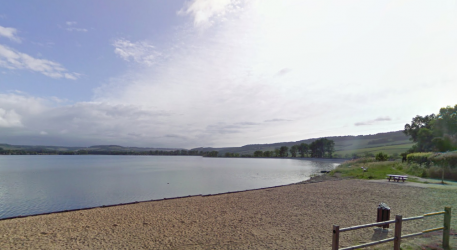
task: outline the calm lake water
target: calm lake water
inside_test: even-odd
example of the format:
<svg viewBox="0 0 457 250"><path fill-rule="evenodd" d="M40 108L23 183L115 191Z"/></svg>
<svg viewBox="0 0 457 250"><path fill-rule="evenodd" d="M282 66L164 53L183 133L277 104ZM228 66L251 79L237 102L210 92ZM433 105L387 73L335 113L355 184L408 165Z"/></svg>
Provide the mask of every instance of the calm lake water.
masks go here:
<svg viewBox="0 0 457 250"><path fill-rule="evenodd" d="M200 194L213 194L231 191L238 191L294 183L309 179L309 176L322 170L330 170L338 165L338 161L332 162L325 162L302 160L280 159L208 158L194 156L0 156L0 218L34 214L105 205Z"/></svg>

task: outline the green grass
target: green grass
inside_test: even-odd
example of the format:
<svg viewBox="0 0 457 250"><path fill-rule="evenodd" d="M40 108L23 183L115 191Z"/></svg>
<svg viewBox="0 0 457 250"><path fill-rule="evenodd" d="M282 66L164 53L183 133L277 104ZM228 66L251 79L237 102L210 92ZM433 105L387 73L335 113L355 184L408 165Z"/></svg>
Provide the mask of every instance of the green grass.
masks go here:
<svg viewBox="0 0 457 250"><path fill-rule="evenodd" d="M373 140L372 139L366 138L362 139L358 139L350 140L342 142L336 142L335 148L337 151L341 151L355 149L367 148L382 147L396 145L411 144L410 140L406 138L403 140L388 141L383 143L369 144L369 142Z"/></svg>
<svg viewBox="0 0 457 250"><path fill-rule="evenodd" d="M358 163L356 159L352 164L343 164L336 169L331 172L337 173L341 173L345 177L351 177L361 179L385 179L388 174L406 175L407 174L404 170L404 164L400 162L392 162L388 161L384 162L359 162ZM368 169L365 173L361 167Z"/></svg>
<svg viewBox="0 0 457 250"><path fill-rule="evenodd" d="M404 144L396 145L384 146L367 148L363 148L346 150L336 151L335 154L338 154L343 156L347 154L351 155L355 153L355 154L362 155L369 153L375 154L379 152L382 152L391 155L395 153L400 154L406 151L411 148L414 143L406 143Z"/></svg>
<svg viewBox="0 0 457 250"><path fill-rule="evenodd" d="M348 161L342 164L330 173L332 176L336 173L340 173L344 177L348 177L360 179L386 179L387 175L391 174L400 175L409 175L408 181L413 182L420 182L416 177L421 175L424 170L420 165L416 164L411 164L403 163L400 161L390 161L376 162L373 157L367 157ZM368 171L363 171L362 167L363 167Z"/></svg>

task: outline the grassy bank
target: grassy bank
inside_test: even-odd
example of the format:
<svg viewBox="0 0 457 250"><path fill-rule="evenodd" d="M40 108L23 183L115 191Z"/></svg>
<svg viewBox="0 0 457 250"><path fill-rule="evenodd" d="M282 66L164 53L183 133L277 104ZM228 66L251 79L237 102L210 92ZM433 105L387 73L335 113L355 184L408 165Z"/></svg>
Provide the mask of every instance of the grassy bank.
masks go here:
<svg viewBox="0 0 457 250"><path fill-rule="evenodd" d="M385 161L377 162L373 157L367 157L354 160L347 161L339 166L329 174L333 175L337 173L344 177L350 177L360 179L385 179L388 174L405 175L410 176L409 181L417 181L417 178L413 177L426 177L426 173L424 168L417 164L411 164L403 163L400 161Z"/></svg>
<svg viewBox="0 0 457 250"><path fill-rule="evenodd" d="M442 168L438 166L414 163L403 163L399 160L393 161L376 161L374 157L366 157L348 161L343 163L329 174L333 175L338 172L342 177L348 177L360 179L385 179L388 174L403 175L409 175L408 181L418 182L427 182L423 179L419 181L417 177L423 178L427 178L434 181L441 180L442 172ZM444 179L450 181L457 181L457 169L448 168L444 168ZM366 172L362 169L366 169Z"/></svg>
<svg viewBox="0 0 457 250"><path fill-rule="evenodd" d="M350 157L355 154L356 155L362 156L368 154L373 154L373 155L379 152L388 153L386 154L392 155L397 154L395 155L400 155L400 154L405 152L406 151L414 145L414 143L408 142L404 142L406 143L395 145L389 145L373 146L367 145L363 148L349 149L342 148L342 149L337 148L335 152L335 154L339 155L343 157Z"/></svg>

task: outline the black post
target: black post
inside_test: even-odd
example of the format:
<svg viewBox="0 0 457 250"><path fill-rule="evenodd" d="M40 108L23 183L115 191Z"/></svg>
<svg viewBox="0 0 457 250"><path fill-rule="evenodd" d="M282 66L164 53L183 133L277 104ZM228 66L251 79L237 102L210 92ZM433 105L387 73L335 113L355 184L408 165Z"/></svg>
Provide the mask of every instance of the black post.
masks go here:
<svg viewBox="0 0 457 250"><path fill-rule="evenodd" d="M390 220L390 207L386 204L381 202L377 209L377 222L387 221ZM389 224L385 224L387 225L382 225L382 226L383 229L388 228L389 228ZM380 227L381 227L381 226L377 226Z"/></svg>

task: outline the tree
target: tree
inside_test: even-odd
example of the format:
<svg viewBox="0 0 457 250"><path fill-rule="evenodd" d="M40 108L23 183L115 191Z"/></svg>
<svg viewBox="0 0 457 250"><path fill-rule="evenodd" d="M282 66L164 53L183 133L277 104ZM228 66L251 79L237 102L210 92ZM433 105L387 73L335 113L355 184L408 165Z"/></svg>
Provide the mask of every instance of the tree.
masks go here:
<svg viewBox="0 0 457 250"><path fill-rule="evenodd" d="M312 142L309 146L309 148L311 152L311 157L320 158L324 158L326 155L327 152L327 157L331 158L334 151L334 142L333 140L329 140L326 138L322 138Z"/></svg>
<svg viewBox="0 0 457 250"><path fill-rule="evenodd" d="M432 139L433 145L434 145L436 150L440 152L451 151L455 150L456 148L455 144L449 136L445 136L441 137L437 137Z"/></svg>
<svg viewBox="0 0 457 250"><path fill-rule="evenodd" d="M322 158L322 152L320 148L320 142L321 141L317 140L311 143L309 147L310 147L310 151L311 157L316 158Z"/></svg>
<svg viewBox="0 0 457 250"><path fill-rule="evenodd" d="M274 157L279 157L280 155L280 150L277 148L275 148L274 153Z"/></svg>
<svg viewBox="0 0 457 250"><path fill-rule="evenodd" d="M263 157L271 157L272 155L272 151L264 151L263 153Z"/></svg>
<svg viewBox="0 0 457 250"><path fill-rule="evenodd" d="M301 157L304 158L306 154L307 157L308 156L309 146L309 145L305 143L301 143L298 147L298 151L299 151Z"/></svg>
<svg viewBox="0 0 457 250"><path fill-rule="evenodd" d="M288 149L290 149L286 146L281 146L279 150L279 156L282 157L287 157L288 155Z"/></svg>
<svg viewBox="0 0 457 250"><path fill-rule="evenodd" d="M449 106L440 109L439 114L436 116L435 129L439 130L443 134L448 134L452 136L456 136L457 134L457 106L456 104L453 108Z"/></svg>
<svg viewBox="0 0 457 250"><path fill-rule="evenodd" d="M436 117L436 120L433 125L434 133L435 137L433 142L439 151L451 151L457 149L457 104L453 108L449 106L445 107L446 108L441 108L439 113Z"/></svg>
<svg viewBox="0 0 457 250"><path fill-rule="evenodd" d="M411 124L405 124L403 133L410 136L412 141L417 142L418 138L419 131L423 128L432 129L432 125L436 118L435 114L430 114L432 115L427 115L423 117L418 115L412 119L412 120Z"/></svg>
<svg viewBox="0 0 457 250"><path fill-rule="evenodd" d="M263 151L255 151L254 153L254 157L263 157Z"/></svg>
<svg viewBox="0 0 457 250"><path fill-rule="evenodd" d="M218 157L218 151L212 151L210 152L204 152L207 154L204 156L211 157Z"/></svg>
<svg viewBox="0 0 457 250"><path fill-rule="evenodd" d="M377 155L376 153L376 158L375 156L376 161L387 161L388 157L388 155L381 152L380 151Z"/></svg>
<svg viewBox="0 0 457 250"><path fill-rule="evenodd" d="M411 152L446 151L457 150L457 104L453 107L448 106L440 109L438 115L433 114L422 117L423 116L418 116L414 117L411 123L405 125L404 133L410 136L410 139L417 143L407 152L413 153Z"/></svg>
<svg viewBox="0 0 457 250"><path fill-rule="evenodd" d="M297 155L297 153L299 145L293 145L290 149L291 157L296 157Z"/></svg>
<svg viewBox="0 0 457 250"><path fill-rule="evenodd" d="M416 140L417 140L417 150L421 152L426 152L433 151L435 147L433 140L435 136L434 135L432 129L429 129L425 127L420 129L419 129Z"/></svg>
<svg viewBox="0 0 457 250"><path fill-rule="evenodd" d="M334 152L334 146L335 144L333 140L329 140L325 138L324 139L324 151L327 152L327 156L328 158L332 158L334 156L332 156Z"/></svg>

